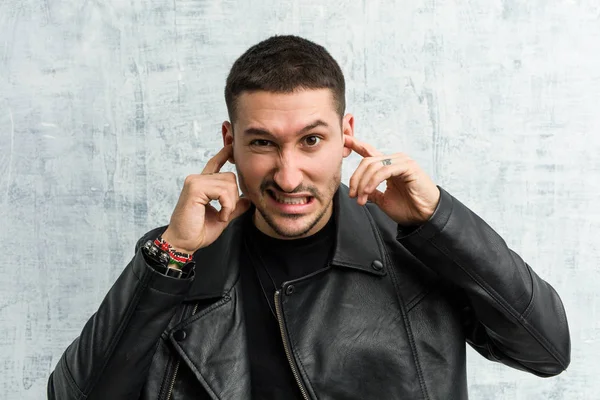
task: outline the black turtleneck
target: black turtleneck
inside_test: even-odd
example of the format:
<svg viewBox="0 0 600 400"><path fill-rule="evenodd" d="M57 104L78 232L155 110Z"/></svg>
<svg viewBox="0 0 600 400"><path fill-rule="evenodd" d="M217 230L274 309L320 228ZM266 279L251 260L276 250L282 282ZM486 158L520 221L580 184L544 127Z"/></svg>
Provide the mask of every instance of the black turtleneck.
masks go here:
<svg viewBox="0 0 600 400"><path fill-rule="evenodd" d="M322 269L328 265L335 242L335 226L333 216L320 231L308 237L294 240L275 239L258 230L252 221L251 212L245 220L244 234L246 241L245 261L241 268L241 282L247 334L251 376L252 400L283 399L302 399L301 395L286 357L278 324L275 316L274 293L281 288L283 283L300 278Z"/></svg>

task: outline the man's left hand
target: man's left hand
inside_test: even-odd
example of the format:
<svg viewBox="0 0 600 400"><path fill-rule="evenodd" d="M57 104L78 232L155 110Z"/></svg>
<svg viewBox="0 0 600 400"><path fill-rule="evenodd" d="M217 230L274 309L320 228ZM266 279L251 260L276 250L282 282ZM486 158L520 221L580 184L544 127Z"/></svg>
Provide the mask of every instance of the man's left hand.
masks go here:
<svg viewBox="0 0 600 400"><path fill-rule="evenodd" d="M358 204L365 205L369 199L373 202L398 224L407 226L421 224L429 220L437 206L441 195L437 186L416 162L403 153L384 155L369 144L362 142L351 136L344 135L344 145L364 157L359 166L352 176L349 183L350 197L356 197ZM386 182L386 189L383 193L376 188L385 180Z"/></svg>

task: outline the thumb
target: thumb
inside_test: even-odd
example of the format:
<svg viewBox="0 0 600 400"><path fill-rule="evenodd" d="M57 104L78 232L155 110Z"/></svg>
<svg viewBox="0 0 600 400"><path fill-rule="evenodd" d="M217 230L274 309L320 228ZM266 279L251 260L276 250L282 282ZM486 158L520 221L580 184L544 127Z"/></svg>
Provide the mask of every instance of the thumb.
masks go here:
<svg viewBox="0 0 600 400"><path fill-rule="evenodd" d="M229 222L241 215L249 209L251 205L252 204L250 200L246 198L240 198L237 203L235 209L232 213L229 218Z"/></svg>

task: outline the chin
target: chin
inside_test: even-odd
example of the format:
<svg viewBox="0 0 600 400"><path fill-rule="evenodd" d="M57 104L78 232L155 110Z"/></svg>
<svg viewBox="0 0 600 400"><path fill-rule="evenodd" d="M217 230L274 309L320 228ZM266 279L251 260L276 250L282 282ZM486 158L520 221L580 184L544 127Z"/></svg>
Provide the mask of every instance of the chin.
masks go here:
<svg viewBox="0 0 600 400"><path fill-rule="evenodd" d="M264 212L264 210L259 210L264 220L271 229L280 237L290 239L299 238L308 234L320 221L324 213L321 209L319 212L303 215L293 214L287 215L275 214L268 212Z"/></svg>
<svg viewBox="0 0 600 400"><path fill-rule="evenodd" d="M305 235L314 227L317 216L311 215L278 215L276 216L271 214L266 216L265 220L270 227L280 236L287 238L298 238Z"/></svg>

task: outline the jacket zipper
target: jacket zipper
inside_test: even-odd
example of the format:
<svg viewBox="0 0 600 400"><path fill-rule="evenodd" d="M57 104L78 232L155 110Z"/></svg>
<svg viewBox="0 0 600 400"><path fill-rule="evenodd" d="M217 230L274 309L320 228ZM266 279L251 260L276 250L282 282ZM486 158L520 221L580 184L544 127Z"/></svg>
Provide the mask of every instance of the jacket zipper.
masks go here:
<svg viewBox="0 0 600 400"><path fill-rule="evenodd" d="M281 318L280 296L280 292L278 289L275 293L275 305L277 320L278 321L285 352L294 377L298 385L304 399L309 400L308 394L306 389L301 381L298 369L295 362L292 357L282 317Z"/></svg>
<svg viewBox="0 0 600 400"><path fill-rule="evenodd" d="M178 356L175 366L172 379L167 394L166 400L170 400L173 390L181 360ZM198 303L196 303L193 310L191 315L193 316L196 312L198 307Z"/></svg>

